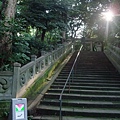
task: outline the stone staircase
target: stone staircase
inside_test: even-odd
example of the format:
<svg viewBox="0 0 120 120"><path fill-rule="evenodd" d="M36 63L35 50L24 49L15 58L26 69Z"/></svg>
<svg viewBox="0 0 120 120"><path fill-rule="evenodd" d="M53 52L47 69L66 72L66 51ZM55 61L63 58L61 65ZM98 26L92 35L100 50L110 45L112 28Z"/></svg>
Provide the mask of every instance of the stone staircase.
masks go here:
<svg viewBox="0 0 120 120"><path fill-rule="evenodd" d="M62 98L62 120L120 120L120 75L107 58L103 52L92 52L82 51L78 58L77 63L75 66L74 73L71 75L70 80L70 92L69 89L69 85L67 85ZM44 95L38 106L36 108L32 120L59 120L60 108L60 104L59 100L60 94L62 90L69 73L77 53L75 52L69 61L64 67L50 88Z"/></svg>

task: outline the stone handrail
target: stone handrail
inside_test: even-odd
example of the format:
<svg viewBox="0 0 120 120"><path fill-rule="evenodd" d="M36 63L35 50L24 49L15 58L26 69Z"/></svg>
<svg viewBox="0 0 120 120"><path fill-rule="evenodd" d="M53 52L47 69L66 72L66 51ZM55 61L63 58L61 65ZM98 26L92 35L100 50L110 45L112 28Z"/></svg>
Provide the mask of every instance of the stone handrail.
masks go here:
<svg viewBox="0 0 120 120"><path fill-rule="evenodd" d="M108 44L106 48L105 53L109 59L119 72L120 72L120 48L110 44Z"/></svg>
<svg viewBox="0 0 120 120"><path fill-rule="evenodd" d="M44 55L38 58L34 55L31 56L31 62L21 67L21 64L19 63L14 63L14 71L12 72L0 72L0 100L13 98L17 97L21 97L26 91L27 87L28 89L33 82L34 84L34 81L45 73L45 69L46 71L50 66L64 55L68 53L72 50L72 43L68 43L64 45L63 45L55 50L51 52L47 53Z"/></svg>
<svg viewBox="0 0 120 120"><path fill-rule="evenodd" d="M12 91L13 87L12 89L13 77L13 72L5 71L7 72L0 72L0 99L10 99L12 95Z"/></svg>

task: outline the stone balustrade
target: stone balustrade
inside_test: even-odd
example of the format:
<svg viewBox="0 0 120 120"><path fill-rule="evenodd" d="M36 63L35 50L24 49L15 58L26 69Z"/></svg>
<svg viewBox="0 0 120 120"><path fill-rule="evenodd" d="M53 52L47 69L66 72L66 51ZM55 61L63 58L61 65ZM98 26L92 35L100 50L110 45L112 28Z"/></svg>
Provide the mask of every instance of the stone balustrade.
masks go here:
<svg viewBox="0 0 120 120"><path fill-rule="evenodd" d="M120 73L120 48L110 44L111 43L109 43L106 48L105 53L109 59L113 64Z"/></svg>
<svg viewBox="0 0 120 120"><path fill-rule="evenodd" d="M72 45L72 43L68 43L66 44L61 46L55 50L51 52L45 54L38 58L34 55L31 56L31 62L23 66L22 67L20 63L14 63L14 71L12 72L7 71L5 72L0 72L0 100L9 99L17 97L21 97L26 91L26 89L30 87L32 83L34 83L36 79L43 75L46 70L53 64L62 57L62 56L71 52L73 48Z"/></svg>
<svg viewBox="0 0 120 120"><path fill-rule="evenodd" d="M12 91L13 87L12 84L13 86L13 72L5 71L7 72L0 72L0 99L10 99L12 95Z"/></svg>

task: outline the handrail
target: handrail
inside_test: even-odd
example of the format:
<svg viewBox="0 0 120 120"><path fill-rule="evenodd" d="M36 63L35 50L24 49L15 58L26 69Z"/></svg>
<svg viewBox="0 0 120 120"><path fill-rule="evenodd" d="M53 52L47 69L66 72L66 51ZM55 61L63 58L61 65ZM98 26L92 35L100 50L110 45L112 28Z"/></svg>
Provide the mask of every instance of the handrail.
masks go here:
<svg viewBox="0 0 120 120"><path fill-rule="evenodd" d="M65 89L68 82L69 81L70 82L70 80L69 80L72 73L74 69L74 67L77 61L79 55L83 47L83 46L82 44L79 50L75 60L73 64L69 74L66 81L61 93L59 98L60 104L60 109L59 120L62 120L62 109L61 111L62 107L62 97ZM70 83L69 84L69 89L70 87Z"/></svg>

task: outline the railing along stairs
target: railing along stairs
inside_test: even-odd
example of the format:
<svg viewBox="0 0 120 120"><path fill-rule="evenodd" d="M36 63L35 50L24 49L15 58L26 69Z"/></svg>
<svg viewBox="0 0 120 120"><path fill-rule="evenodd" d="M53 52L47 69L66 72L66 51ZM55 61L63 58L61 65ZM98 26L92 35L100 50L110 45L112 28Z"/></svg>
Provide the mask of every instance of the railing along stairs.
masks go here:
<svg viewBox="0 0 120 120"><path fill-rule="evenodd" d="M60 111L59 120L62 120L62 97L65 90L67 84L69 84L69 94L70 92L70 85L71 79L70 78L73 73L75 66L77 62L77 60L81 51L83 47L83 45L81 45L76 57L71 69L65 83L59 98L60 106Z"/></svg>

